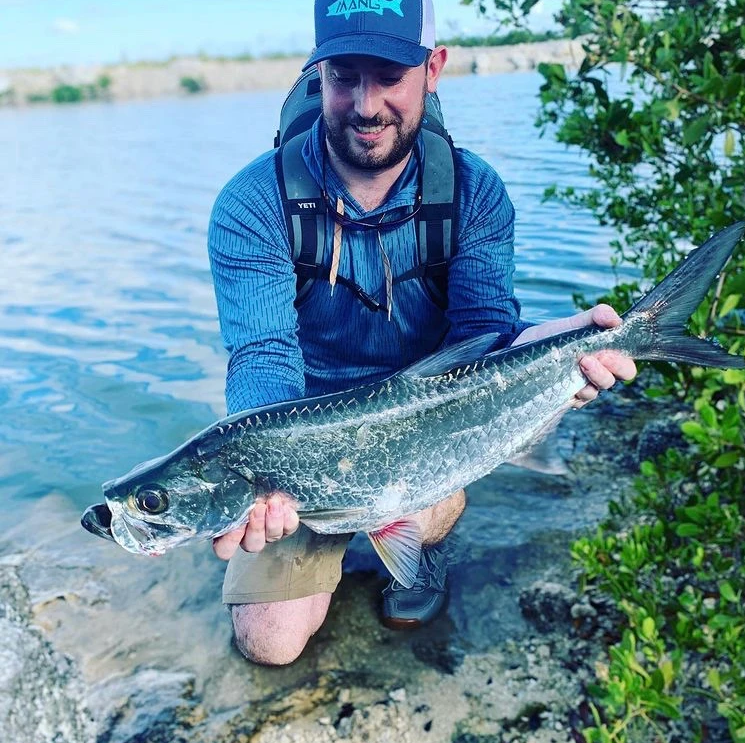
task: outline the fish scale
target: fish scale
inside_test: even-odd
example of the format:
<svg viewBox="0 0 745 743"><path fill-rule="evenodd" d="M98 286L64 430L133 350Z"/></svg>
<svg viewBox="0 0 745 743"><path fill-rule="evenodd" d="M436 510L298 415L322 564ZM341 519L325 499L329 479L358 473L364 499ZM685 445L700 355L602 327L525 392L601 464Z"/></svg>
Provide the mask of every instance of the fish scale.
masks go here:
<svg viewBox="0 0 745 743"><path fill-rule="evenodd" d="M471 339L435 353L381 382L323 397L285 402L236 414L215 423L166 456L135 467L129 474L103 485L106 503L90 507L83 516L83 525L93 533L114 540L131 552L155 554L190 541L218 536L244 523L257 498L279 489L295 497L300 520L319 533L367 531L388 568L403 585L412 585L418 563L422 536L409 516L432 506L508 461L524 455L552 428L586 382L577 363L582 356L609 348L637 359L678 361L729 368L745 368L745 360L707 341L685 334L684 323L699 304L745 231L743 222L727 227L691 253L675 270L623 315L621 326L607 330L591 325L504 350L498 333Z"/></svg>
<svg viewBox="0 0 745 743"><path fill-rule="evenodd" d="M329 416L322 427L314 426L312 419L293 418L291 409L279 412L282 420L272 428L247 426L233 435L235 440L224 445L238 449L266 491L279 490L290 493L298 500L300 518L307 509L343 511L353 506L362 511L353 518L340 517L312 524L321 534L372 530L406 514L421 511L509 460L535 440L536 434L562 410L585 383L576 369L578 357L593 350L604 331L595 330L592 335L584 335L558 352L552 343L515 349L513 353L464 368L453 369L446 380L399 377L365 395L331 401L319 409ZM387 490L398 483L406 486L396 510L381 511L379 503L387 498ZM350 472L340 472L339 463L345 459L353 463ZM361 446L356 432L364 425L369 431ZM522 382L529 377L536 386L546 385L538 393ZM339 488L329 488L329 482L335 482Z"/></svg>

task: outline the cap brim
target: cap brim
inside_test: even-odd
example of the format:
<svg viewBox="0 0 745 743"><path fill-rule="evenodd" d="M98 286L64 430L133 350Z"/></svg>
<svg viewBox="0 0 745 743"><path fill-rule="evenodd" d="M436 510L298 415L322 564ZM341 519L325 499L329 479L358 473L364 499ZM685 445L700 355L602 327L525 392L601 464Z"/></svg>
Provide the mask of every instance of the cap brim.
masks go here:
<svg viewBox="0 0 745 743"><path fill-rule="evenodd" d="M358 55L378 58L407 66L414 67L421 65L425 60L427 52L426 48L408 41L387 36L354 34L347 36L338 36L320 45L309 58L303 67L303 71L320 61L343 56Z"/></svg>

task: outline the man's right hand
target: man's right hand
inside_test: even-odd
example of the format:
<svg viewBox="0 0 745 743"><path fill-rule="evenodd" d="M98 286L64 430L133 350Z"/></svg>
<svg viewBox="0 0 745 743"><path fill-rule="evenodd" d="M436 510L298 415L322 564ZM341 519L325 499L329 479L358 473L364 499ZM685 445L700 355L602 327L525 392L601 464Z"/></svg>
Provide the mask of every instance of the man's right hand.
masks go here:
<svg viewBox="0 0 745 743"><path fill-rule="evenodd" d="M213 550L220 559L229 560L233 555L239 546L247 552L260 552L268 543L276 541L295 532L299 524L299 518L295 509L295 501L289 496L283 493L273 493L267 498L258 500L251 511L247 523L213 540Z"/></svg>

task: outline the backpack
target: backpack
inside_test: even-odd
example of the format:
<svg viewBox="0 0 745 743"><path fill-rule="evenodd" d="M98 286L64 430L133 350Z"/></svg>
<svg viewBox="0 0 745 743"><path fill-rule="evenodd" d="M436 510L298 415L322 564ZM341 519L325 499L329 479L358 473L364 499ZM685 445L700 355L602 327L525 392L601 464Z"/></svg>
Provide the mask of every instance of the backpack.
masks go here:
<svg viewBox="0 0 745 743"><path fill-rule="evenodd" d="M327 277L329 271L321 264L326 237L326 206L319 187L308 170L301 153L309 131L321 113L320 79L315 66L302 73L291 89L281 109L279 127L274 141L276 170L296 275L296 305L308 294L314 279ZM458 175L453 143L445 127L437 93L426 93L422 130L425 147L422 180L421 207L414 218L418 247L419 265L402 275L394 278L394 284L413 279L421 279L432 300L444 311L447 307L447 282L448 262L454 253L457 218ZM353 291L370 310L385 309L358 285L341 275L336 280Z"/></svg>

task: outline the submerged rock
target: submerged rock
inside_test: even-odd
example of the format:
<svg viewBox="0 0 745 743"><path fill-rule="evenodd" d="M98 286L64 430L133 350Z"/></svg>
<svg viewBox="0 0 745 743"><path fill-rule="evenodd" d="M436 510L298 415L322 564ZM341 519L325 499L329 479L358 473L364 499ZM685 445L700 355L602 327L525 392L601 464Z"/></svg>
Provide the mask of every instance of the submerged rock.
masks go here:
<svg viewBox="0 0 745 743"><path fill-rule="evenodd" d="M81 530L78 513L65 498L53 495L38 501L0 545L0 741L15 743L260 743L351 741L431 742L474 741L569 743L583 700L583 686L592 676L596 637L604 633L600 607L576 596L571 584L567 553L572 533L604 517L608 499L617 495L635 474L638 436L648 414L635 399L621 397L567 417L559 430L558 446L571 471L561 478L505 468L469 488L469 505L452 538L449 609L428 626L412 633L393 633L378 622L380 590L387 580L365 538L355 539L328 617L299 660L283 669L249 665L232 646L229 617L219 601L223 566L206 545L172 551L158 560L134 556Z"/></svg>
<svg viewBox="0 0 745 743"><path fill-rule="evenodd" d="M528 588L521 592L519 602L523 615L533 623L539 631L544 632L567 630L572 620L572 608L578 601L578 597L575 591L562 584L548 581L537 581Z"/></svg>
<svg viewBox="0 0 745 743"><path fill-rule="evenodd" d="M84 703L85 688L74 661L58 651L31 622L31 608L27 591L18 574L17 567L0 563L0 740L15 743L91 743L95 740L93 725Z"/></svg>

